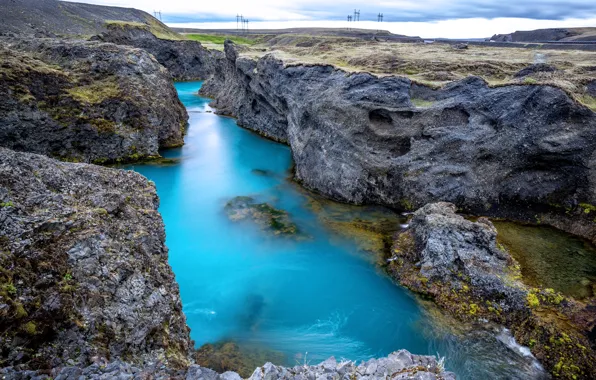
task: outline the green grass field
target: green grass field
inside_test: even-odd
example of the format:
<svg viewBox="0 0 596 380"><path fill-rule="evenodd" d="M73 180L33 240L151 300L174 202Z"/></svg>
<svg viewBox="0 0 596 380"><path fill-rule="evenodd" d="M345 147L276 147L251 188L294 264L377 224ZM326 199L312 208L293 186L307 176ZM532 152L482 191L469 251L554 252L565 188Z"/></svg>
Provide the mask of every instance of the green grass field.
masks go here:
<svg viewBox="0 0 596 380"><path fill-rule="evenodd" d="M190 40L198 41L205 44L219 44L223 45L225 40L228 39L232 40L235 44L249 45L253 45L257 43L257 41L250 39L242 37L225 35L219 35L197 34L184 34L185 37Z"/></svg>

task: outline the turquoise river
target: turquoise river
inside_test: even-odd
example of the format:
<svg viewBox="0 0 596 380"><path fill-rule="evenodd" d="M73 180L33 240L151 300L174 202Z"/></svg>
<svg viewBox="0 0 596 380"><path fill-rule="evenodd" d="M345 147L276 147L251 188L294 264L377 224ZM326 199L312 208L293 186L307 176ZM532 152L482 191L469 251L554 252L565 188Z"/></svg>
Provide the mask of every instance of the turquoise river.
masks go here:
<svg viewBox="0 0 596 380"><path fill-rule="evenodd" d="M218 116L208 107L209 100L196 95L202 82L176 83L179 96L191 115L184 147L163 152L164 157L180 159L176 164L151 164L128 166L156 183L161 202L160 209L165 222L171 264L179 284L187 321L197 348L206 343L233 341L245 349L271 350L277 353L273 360L285 365L308 363L315 364L333 355L338 359L362 360L404 348L416 354L438 354L446 358L446 366L462 379L495 378L536 378L535 364L503 332L499 338L483 329L458 326L445 329L430 306L424 304L408 291L392 282L375 263L370 254L360 250L354 242L338 236L324 226L309 203L309 196L288 178L292 162L290 148L270 141L237 126L234 119ZM288 212L301 229L310 235L312 239L296 240L269 235L250 223L230 221L224 210L225 203L235 196L251 196Z"/></svg>

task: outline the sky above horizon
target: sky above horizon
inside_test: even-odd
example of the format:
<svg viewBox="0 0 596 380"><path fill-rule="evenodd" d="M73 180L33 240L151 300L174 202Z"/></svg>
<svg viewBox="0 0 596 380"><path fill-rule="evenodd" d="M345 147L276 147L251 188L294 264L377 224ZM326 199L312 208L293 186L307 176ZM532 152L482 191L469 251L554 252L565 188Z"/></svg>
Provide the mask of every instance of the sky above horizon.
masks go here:
<svg viewBox="0 0 596 380"><path fill-rule="evenodd" d="M515 5L505 5L502 1L488 0L426 0L294 0L287 2L276 0L227 0L190 2L186 0L170 0L165 2L156 0L73 0L79 2L137 8L151 13L161 10L162 19L167 25L206 28L236 28L236 15L240 14L250 21L251 28L316 27L345 27L347 15L352 15L355 9L360 9L360 21L357 27L389 30L394 33L426 37L475 38L487 37L496 33L508 33L518 30L528 30L540 28L596 26L596 0L526 0ZM376 22L378 13L384 13L382 27Z"/></svg>

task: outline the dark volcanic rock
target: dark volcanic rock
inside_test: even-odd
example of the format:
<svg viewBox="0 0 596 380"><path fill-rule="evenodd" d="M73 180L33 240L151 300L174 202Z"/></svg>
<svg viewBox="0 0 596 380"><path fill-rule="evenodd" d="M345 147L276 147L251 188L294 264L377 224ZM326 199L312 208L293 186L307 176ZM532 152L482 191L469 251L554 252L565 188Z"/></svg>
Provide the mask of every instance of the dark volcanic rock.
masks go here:
<svg viewBox="0 0 596 380"><path fill-rule="evenodd" d="M427 205L416 211L411 220L407 231L400 234L394 249L392 268L401 281L414 288L418 286L418 277L410 278L412 270L420 277L421 287L427 287L434 292L433 283L447 284L450 289L461 291L467 286L476 297L485 300L501 300L492 307L501 309L505 312L522 311L527 310L526 301L527 291L522 283L515 279L514 269L509 273L509 268L515 264L509 253L498 248L496 240L497 231L488 219L480 218L477 223L470 221L455 213L456 209L454 204L441 202Z"/></svg>
<svg viewBox="0 0 596 380"><path fill-rule="evenodd" d="M175 79L180 80L195 80L208 78L216 69L215 62L215 58L221 56L221 52L206 50L199 42L193 41L176 41L159 39L145 28L131 26L111 25L108 30L100 35L93 37L93 39L141 48L154 55L158 62L167 68Z"/></svg>
<svg viewBox="0 0 596 380"><path fill-rule="evenodd" d="M426 205L414 213L408 228L396 235L388 268L389 273L402 284L417 292L433 298L437 304L462 320L476 320L480 318L505 325L513 331L517 341L530 347L535 356L557 377L590 379L596 377L596 350L590 349L589 336L594 321L589 316L587 324L584 316L590 314L589 306L564 297L551 289L529 288L521 282L520 268L505 249L497 245L497 230L487 218L479 218L477 222L469 221L455 213L456 209L453 204L440 202Z"/></svg>
<svg viewBox="0 0 596 380"><path fill-rule="evenodd" d="M291 146L295 165L295 177L305 186L336 200L354 203L373 203L411 210L433 201L449 201L471 213L503 216L519 220L547 220L553 224L596 241L595 218L581 208L579 204L596 205L596 113L571 100L565 92L555 87L514 85L491 88L481 78L471 77L436 90L413 84L407 78L393 77L379 78L366 73L347 73L329 66L288 66L268 55L256 61L238 57L232 43L226 43L226 58L219 58L219 68L200 92L215 99L213 104L221 114L237 116L239 124ZM417 100L425 101L425 107L416 107Z"/></svg>
<svg viewBox="0 0 596 380"><path fill-rule="evenodd" d="M135 363L162 361L173 368L185 366L191 345L177 285L169 264L162 219L157 210L159 202L154 185L137 173L83 164L64 163L39 155L16 152L0 147L0 347L1 353L0 366L13 366L17 369L48 369L67 365L87 365L95 357L124 358Z"/></svg>
<svg viewBox="0 0 596 380"><path fill-rule="evenodd" d="M0 145L17 150L44 154L65 160L105 163L120 161L131 161L158 155L158 148L181 146L188 116L178 97L169 74L152 56L142 50L107 43L48 39L0 39Z"/></svg>
<svg viewBox="0 0 596 380"><path fill-rule="evenodd" d="M514 77L518 78L523 77L540 72L554 72L557 70L554 66L543 63L538 63L529 66L521 70L514 75Z"/></svg>

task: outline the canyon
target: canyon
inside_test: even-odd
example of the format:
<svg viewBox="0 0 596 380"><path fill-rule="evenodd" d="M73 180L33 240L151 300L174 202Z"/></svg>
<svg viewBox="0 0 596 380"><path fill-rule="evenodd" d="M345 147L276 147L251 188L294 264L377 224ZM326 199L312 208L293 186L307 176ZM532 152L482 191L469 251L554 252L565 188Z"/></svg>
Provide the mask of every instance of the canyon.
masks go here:
<svg viewBox="0 0 596 380"><path fill-rule="evenodd" d="M160 157L161 149L183 146L188 114L179 99L172 81L205 79L200 95L212 98L216 113L236 118L238 125L291 147L294 180L307 189L329 199L350 204L384 206L400 212L414 213L408 227L392 236L385 267L396 280L415 292L432 298L444 311L465 321L482 318L510 327L519 342L528 346L551 373L560 378L591 378L596 376L594 297L580 302L551 290L524 286L515 260L497 244L495 227L486 217L549 225L596 243L596 114L566 89L541 83L524 82L495 85L478 76L455 79L438 88L406 77L345 70L326 63L287 62L271 54L252 56L229 40L222 51L208 50L195 41L158 38L150 22L138 24L124 22L104 24L90 40L62 39L44 32L44 38L11 34L0 38L0 214L2 367L0 374L9 379L33 378L126 377L240 379L234 371L221 374L193 363L193 346L170 264L155 185L134 172L92 165L137 162ZM362 364L332 359L313 366L305 364L290 368L267 364L254 370L250 378L363 378L454 379L437 358L401 351ZM470 222L455 212L481 218Z"/></svg>

